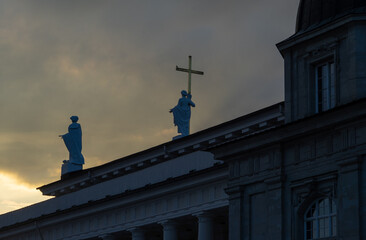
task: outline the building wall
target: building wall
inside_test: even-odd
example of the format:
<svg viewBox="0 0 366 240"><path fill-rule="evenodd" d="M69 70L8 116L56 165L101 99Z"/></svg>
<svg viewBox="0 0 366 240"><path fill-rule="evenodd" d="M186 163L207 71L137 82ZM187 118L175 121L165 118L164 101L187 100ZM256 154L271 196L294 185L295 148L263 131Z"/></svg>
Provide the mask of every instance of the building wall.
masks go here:
<svg viewBox="0 0 366 240"><path fill-rule="evenodd" d="M224 191L227 180L227 168L223 165L218 165L202 173L192 175L181 179L173 180L133 192L114 196L108 196L104 199L90 202L81 206L76 206L63 211L59 210L47 215L16 224L0 230L0 239L13 240L31 240L52 239L67 239L71 240L82 239L103 239L103 235L110 235L117 239L131 239L131 230L136 229L144 230L146 239L155 239L150 237L156 233L161 237L156 238L162 240L163 222L170 220L176 222L178 226L190 223L195 231L198 224L197 216L201 213L208 212L221 218L222 212L226 218L225 210L228 205L227 196ZM178 232L187 234L184 228ZM189 236L180 239L193 239ZM218 226L213 230L218 230Z"/></svg>
<svg viewBox="0 0 366 240"><path fill-rule="evenodd" d="M283 43L279 44L285 63L285 98L286 122L289 122L304 118L315 114L315 66L323 62L330 61L334 61L336 70L336 106L343 105L362 98L366 97L366 71L364 67L366 63L366 48L364 43L366 40L366 25L365 21L357 21L351 18L344 20L345 24L334 24L330 26L326 25L320 28L315 31L311 31L289 39L285 41L285 46L281 47Z"/></svg>
<svg viewBox="0 0 366 240"><path fill-rule="evenodd" d="M227 165L221 161L214 160L212 154L205 152L194 152L189 154L164 161L152 166L104 181L77 191L71 192L0 216L0 240L10 240L67 239L71 240L82 239L133 239L133 231L137 229L144 232L146 239L162 239L164 229L172 227L171 220L181 240L196 238L200 218L209 218L216 226L212 228L212 232L224 239L223 235L227 236L227 211L228 201L225 191L227 180Z"/></svg>
<svg viewBox="0 0 366 240"><path fill-rule="evenodd" d="M230 156L226 159L229 163L229 180L227 192L229 196L230 202L229 220L235 222L230 227L229 235L230 239L244 239L249 240L273 239L300 240L304 239L304 214L311 204L316 200L323 197L334 199L337 207L337 239L363 239L365 232L365 208L366 204L365 191L366 176L365 172L366 136L366 118L356 118L351 122L335 126L315 128L315 123L326 118L318 119L314 117L309 122L301 124L292 124L291 129L297 129L298 134L288 139L284 137L282 141L274 141L270 144ZM222 151L220 156L225 158ZM282 133L289 130L282 129Z"/></svg>
<svg viewBox="0 0 366 240"><path fill-rule="evenodd" d="M360 195L361 193L360 202L361 200L360 207L361 227L361 239L365 239L366 237L366 227L364 227L366 224L366 157L364 156L362 156L361 168L360 187Z"/></svg>

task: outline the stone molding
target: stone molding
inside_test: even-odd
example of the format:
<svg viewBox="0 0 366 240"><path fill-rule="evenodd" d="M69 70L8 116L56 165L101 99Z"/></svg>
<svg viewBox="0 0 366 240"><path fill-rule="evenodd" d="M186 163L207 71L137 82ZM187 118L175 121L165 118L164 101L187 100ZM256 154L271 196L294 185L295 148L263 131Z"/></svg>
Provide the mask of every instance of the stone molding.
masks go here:
<svg viewBox="0 0 366 240"><path fill-rule="evenodd" d="M163 223L167 219L172 219L183 216L191 215L200 211L220 208L228 205L227 196L224 191L226 184L226 179L201 185L195 188L166 194L160 198L156 198L149 200L140 201L139 203L118 206L114 203L103 202L103 208L96 211L95 207L76 209L60 216L50 217L38 222L41 231L46 239L52 239L61 238L67 240L88 238L130 229L141 226L159 222ZM23 239L27 239L36 230L32 223L18 226L14 232L8 230L5 234L0 233L0 239L16 237Z"/></svg>
<svg viewBox="0 0 366 240"><path fill-rule="evenodd" d="M308 31L302 34L297 34L281 42L276 45L279 50L282 54L287 49L308 40L313 39L323 34L341 27L343 27L352 22L362 21L366 21L366 16L359 16L353 15L349 16L348 16L338 19L330 25L329 24L321 26L321 27L316 29L312 31Z"/></svg>
<svg viewBox="0 0 366 240"><path fill-rule="evenodd" d="M206 151L209 147L231 141L258 133L284 124L283 107L283 103L279 103L261 110L219 125L185 137L178 140L171 141L144 151L116 160L98 167L84 170L78 175L71 178L62 180L42 186L38 188L44 195L59 196L66 194L118 177L153 166L166 161L197 151Z"/></svg>

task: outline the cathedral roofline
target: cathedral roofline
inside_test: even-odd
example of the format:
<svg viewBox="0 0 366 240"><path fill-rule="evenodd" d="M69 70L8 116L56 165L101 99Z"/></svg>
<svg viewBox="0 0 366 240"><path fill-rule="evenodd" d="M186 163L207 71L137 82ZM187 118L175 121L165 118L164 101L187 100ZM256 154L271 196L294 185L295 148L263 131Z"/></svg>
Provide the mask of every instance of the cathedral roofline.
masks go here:
<svg viewBox="0 0 366 240"><path fill-rule="evenodd" d="M313 25L304 31L300 31L296 33L288 38L276 44L277 48L283 56L283 51L294 46L306 41L313 40L317 37L330 31L340 28L344 27L348 24L352 22L362 21L366 21L366 14L359 14L353 13L355 14L349 14L345 16L336 19L332 21L328 21L325 23L321 23Z"/></svg>
<svg viewBox="0 0 366 240"><path fill-rule="evenodd" d="M284 124L273 129L270 129L261 133L243 138L234 139L233 141L224 143L209 147L207 150L215 155L216 158L225 161L233 156L242 156L239 154L244 154L248 151L252 152L258 149L262 149L266 146L273 146L273 142L282 143L280 142L290 141L296 137L300 136L304 137L311 134L318 133L320 134L322 129L332 129L336 126L357 120L366 118L366 97L331 109L314 115Z"/></svg>
<svg viewBox="0 0 366 240"><path fill-rule="evenodd" d="M141 170L148 167L194 152L203 151L210 146L237 138L254 134L262 131L266 129L275 127L284 124L283 107L285 103L281 102L259 110L235 119L212 127L179 139L164 143L146 150L112 161L102 165L73 173L58 181L37 188L45 195L54 196L59 196L80 190L99 183L105 181Z"/></svg>
<svg viewBox="0 0 366 240"><path fill-rule="evenodd" d="M313 29L322 25L326 24L350 14L366 14L366 1L362 0L314 0L301 0L298 10L297 15L296 29L296 33L303 32Z"/></svg>
<svg viewBox="0 0 366 240"><path fill-rule="evenodd" d="M91 207L95 208L106 202L112 202L116 200L121 201L121 200L141 193L145 194L150 191L164 187L169 188L169 186L180 183L180 189L187 189L197 181L202 184L206 181L210 181L227 178L227 163L220 163L222 164L217 164L212 167L192 172L176 177L167 179L164 181L153 184L146 185L137 189L127 190L117 194L109 195L97 200L91 200L78 205L74 205L61 210L59 205L55 203L52 204L50 201L55 201L60 200L55 198L26 207L22 209L23 213L28 212L33 212L33 218L28 218L28 214L17 214L21 210L17 210L0 215L0 231L6 231L7 229L11 229L16 226L25 226L41 220L53 217L56 217L66 213L75 211L77 209L81 209ZM52 211L48 210L49 213L41 214L39 209L50 208L52 205ZM202 174L206 174L207 179L203 181L200 177ZM166 190L161 193L154 193L158 195L163 195L167 194ZM1 225L5 223L10 224L3 227ZM34 216L34 212L40 213Z"/></svg>

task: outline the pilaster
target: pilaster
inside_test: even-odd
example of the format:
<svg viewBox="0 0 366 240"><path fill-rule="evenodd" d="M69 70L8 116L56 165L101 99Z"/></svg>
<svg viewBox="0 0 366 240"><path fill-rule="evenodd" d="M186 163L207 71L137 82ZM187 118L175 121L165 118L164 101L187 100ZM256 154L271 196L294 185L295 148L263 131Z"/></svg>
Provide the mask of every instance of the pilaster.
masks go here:
<svg viewBox="0 0 366 240"><path fill-rule="evenodd" d="M242 225L243 225L243 205L243 187L241 186L236 186L234 187L230 187L224 190L226 191L226 192L229 196L229 240L238 240L242 239L243 233L242 234L243 229Z"/></svg>

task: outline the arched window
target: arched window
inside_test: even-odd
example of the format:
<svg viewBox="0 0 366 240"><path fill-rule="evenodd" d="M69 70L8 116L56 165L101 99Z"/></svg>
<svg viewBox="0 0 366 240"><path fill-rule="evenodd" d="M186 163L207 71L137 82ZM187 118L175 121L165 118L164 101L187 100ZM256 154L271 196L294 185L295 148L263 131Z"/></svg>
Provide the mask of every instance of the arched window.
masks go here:
<svg viewBox="0 0 366 240"><path fill-rule="evenodd" d="M315 201L312 204L306 212L304 216L304 232L306 240L327 239L335 239L337 232L337 211L335 203L332 199L328 198L323 198Z"/></svg>

